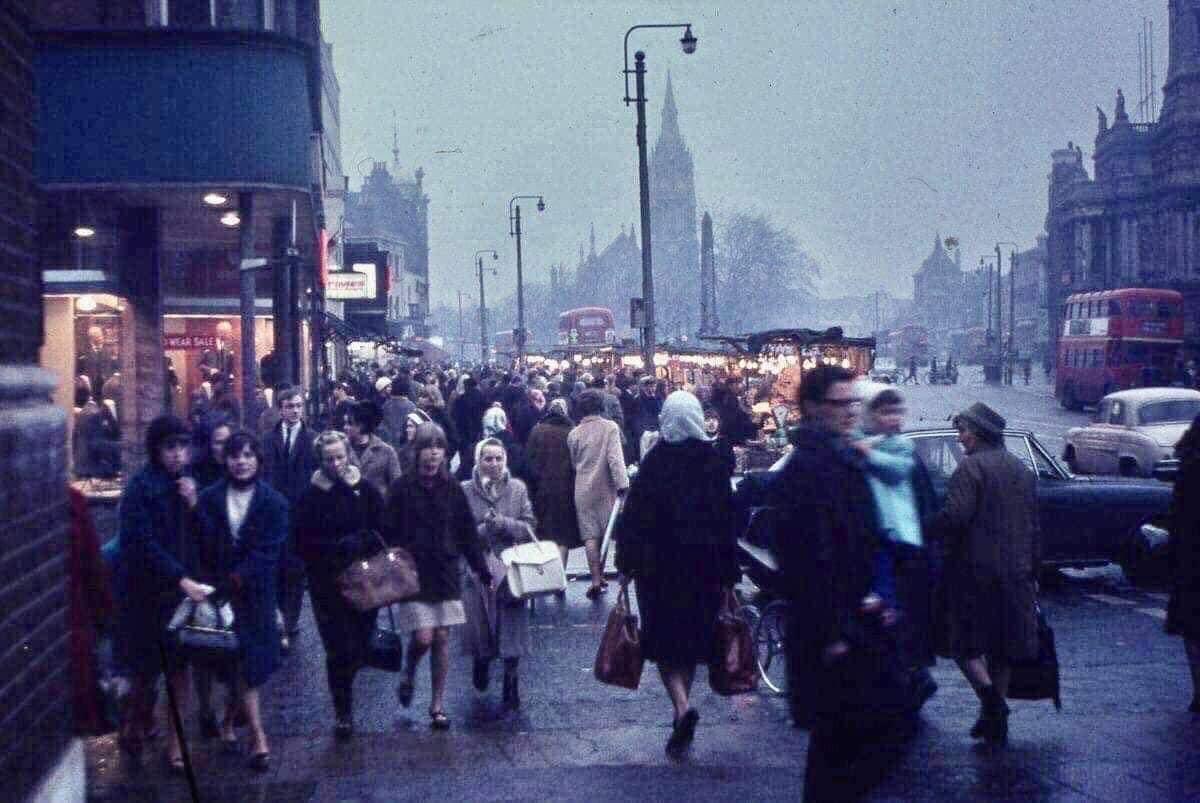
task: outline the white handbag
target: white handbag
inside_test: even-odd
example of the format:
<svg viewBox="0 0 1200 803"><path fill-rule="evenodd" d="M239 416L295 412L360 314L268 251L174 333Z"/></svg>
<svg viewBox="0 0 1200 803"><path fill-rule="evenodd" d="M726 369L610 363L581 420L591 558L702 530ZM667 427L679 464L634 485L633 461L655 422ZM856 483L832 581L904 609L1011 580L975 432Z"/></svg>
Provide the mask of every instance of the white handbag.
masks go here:
<svg viewBox="0 0 1200 803"><path fill-rule="evenodd" d="M535 536L534 541L513 546L502 551L500 557L506 568L506 579L510 591L516 598L523 598L566 591L567 583L565 569L557 544L549 541L538 541Z"/></svg>

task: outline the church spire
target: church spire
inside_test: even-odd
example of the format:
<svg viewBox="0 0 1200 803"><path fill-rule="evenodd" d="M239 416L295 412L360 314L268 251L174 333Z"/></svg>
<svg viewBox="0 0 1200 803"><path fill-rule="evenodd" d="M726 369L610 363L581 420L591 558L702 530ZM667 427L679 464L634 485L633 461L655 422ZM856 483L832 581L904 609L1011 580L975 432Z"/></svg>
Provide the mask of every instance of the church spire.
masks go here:
<svg viewBox="0 0 1200 803"><path fill-rule="evenodd" d="M679 127L678 118L678 112L674 96L672 80L670 72L668 71L662 114L662 122L660 132L660 141L672 141L681 142L682 138Z"/></svg>
<svg viewBox="0 0 1200 803"><path fill-rule="evenodd" d="M590 230L590 257L595 258L596 256L596 239L594 222L592 222Z"/></svg>
<svg viewBox="0 0 1200 803"><path fill-rule="evenodd" d="M399 157L398 134L398 127L396 113L393 109L393 146L392 150L393 158L393 170L396 176L399 176Z"/></svg>
<svg viewBox="0 0 1200 803"><path fill-rule="evenodd" d="M940 232L935 234L935 240L934 244L933 253L936 254L941 250L942 246L942 241L940 236Z"/></svg>

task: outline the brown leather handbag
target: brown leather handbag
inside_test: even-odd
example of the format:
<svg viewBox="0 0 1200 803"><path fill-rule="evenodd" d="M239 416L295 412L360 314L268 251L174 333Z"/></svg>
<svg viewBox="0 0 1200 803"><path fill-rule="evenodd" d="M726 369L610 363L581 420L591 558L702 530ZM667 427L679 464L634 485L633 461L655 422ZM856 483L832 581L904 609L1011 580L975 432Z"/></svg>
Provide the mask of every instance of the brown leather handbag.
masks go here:
<svg viewBox="0 0 1200 803"><path fill-rule="evenodd" d="M732 589L725 589L716 621L714 651L709 667L709 681L713 691L724 696L756 691L758 683L758 666L752 637L748 623L738 615L739 603Z"/></svg>
<svg viewBox="0 0 1200 803"><path fill-rule="evenodd" d="M638 627L638 617L631 612L628 593L628 582L621 585L616 605L609 615L594 664L594 675L600 682L629 689L636 690L639 686L644 664Z"/></svg>
<svg viewBox="0 0 1200 803"><path fill-rule="evenodd" d="M413 597L421 590L415 560L406 549L399 547L388 547L381 537L376 534L381 549L367 559L353 561L337 578L337 584L344 599L354 608L360 611L368 611Z"/></svg>

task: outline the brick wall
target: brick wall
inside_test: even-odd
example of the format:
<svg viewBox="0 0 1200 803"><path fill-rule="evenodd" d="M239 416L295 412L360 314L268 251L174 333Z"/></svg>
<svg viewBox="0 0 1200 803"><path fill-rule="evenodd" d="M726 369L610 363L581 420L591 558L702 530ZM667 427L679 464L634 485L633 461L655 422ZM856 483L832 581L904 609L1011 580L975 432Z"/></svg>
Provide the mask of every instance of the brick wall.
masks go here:
<svg viewBox="0 0 1200 803"><path fill-rule="evenodd" d="M35 185L32 171L35 137L29 0L6 0L0 6L0 267L0 458L0 775L3 800L22 800L60 758L71 737L66 608L66 575L65 414L50 401L56 378L36 366L43 330L40 274L34 252Z"/></svg>
<svg viewBox="0 0 1200 803"><path fill-rule="evenodd" d="M0 270L3 274L0 284L0 319L6 323L0 327L0 363L31 363L37 360L42 328L40 275L34 257L34 214L36 199L32 168L34 141L33 108L32 43L29 35L28 0L0 3L0 144L0 244Z"/></svg>

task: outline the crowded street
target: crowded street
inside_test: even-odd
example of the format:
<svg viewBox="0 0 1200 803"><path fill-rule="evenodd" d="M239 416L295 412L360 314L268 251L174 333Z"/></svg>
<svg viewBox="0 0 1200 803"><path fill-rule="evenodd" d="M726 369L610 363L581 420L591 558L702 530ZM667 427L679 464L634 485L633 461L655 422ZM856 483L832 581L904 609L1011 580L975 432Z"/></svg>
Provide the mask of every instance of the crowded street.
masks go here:
<svg viewBox="0 0 1200 803"><path fill-rule="evenodd" d="M0 176L0 803L260 803L549 802L1200 801L1200 0L807 2L636 0L0 0Z"/></svg>

